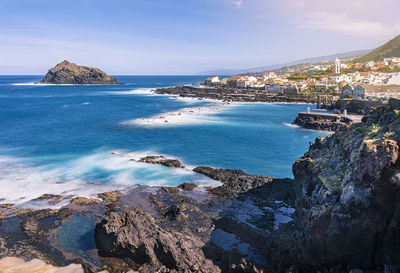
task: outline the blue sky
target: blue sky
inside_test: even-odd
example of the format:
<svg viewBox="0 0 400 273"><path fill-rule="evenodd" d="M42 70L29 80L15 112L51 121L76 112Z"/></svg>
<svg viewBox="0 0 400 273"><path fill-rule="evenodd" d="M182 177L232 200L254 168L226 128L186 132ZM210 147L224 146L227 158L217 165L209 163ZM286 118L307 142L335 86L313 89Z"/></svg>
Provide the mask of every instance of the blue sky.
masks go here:
<svg viewBox="0 0 400 273"><path fill-rule="evenodd" d="M300 59L375 47L400 33L400 17L396 14L400 8L400 0L335 0L133 0L34 0L1 0L0 5L0 74L45 74L48 68L65 59L81 64L99 67L108 73L116 75L153 74L193 74L203 71L219 69L239 69L286 62Z"/></svg>

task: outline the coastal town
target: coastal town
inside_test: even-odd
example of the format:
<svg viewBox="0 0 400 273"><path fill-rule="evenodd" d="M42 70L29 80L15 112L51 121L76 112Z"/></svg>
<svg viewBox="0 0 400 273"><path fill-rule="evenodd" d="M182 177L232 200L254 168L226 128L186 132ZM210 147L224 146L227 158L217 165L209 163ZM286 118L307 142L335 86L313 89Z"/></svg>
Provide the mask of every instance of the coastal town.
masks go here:
<svg viewBox="0 0 400 273"><path fill-rule="evenodd" d="M344 97L362 99L387 99L400 96L400 57L390 57L377 62L371 61L364 63L357 63L349 61L343 62L337 58L334 63L320 64L316 64L304 71L281 73L281 74L270 71L265 72L262 76L244 75L240 75L222 78L218 76L208 77L203 86L210 87L220 87L242 89L257 91L264 91L268 93L295 94L300 95L315 94L334 95Z"/></svg>

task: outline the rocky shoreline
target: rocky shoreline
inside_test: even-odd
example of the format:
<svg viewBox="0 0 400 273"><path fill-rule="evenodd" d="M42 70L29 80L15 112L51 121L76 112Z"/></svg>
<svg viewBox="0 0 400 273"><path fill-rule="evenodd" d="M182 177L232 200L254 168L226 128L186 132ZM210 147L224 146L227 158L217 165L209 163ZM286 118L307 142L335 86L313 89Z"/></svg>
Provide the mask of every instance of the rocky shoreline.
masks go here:
<svg viewBox="0 0 400 273"><path fill-rule="evenodd" d="M16 208L11 204L1 204L0 209L0 257L14 256L30 260L36 258L55 266L66 266L70 264L81 264L84 272L98 272L104 270L111 272L291 272L398 272L400 268L399 228L400 164L399 148L400 140L400 100L392 99L360 122L341 128L326 138L318 137L308 150L293 166L294 179L279 179L272 177L248 174L240 170L218 169L206 167L198 167L193 170L221 182L222 186L207 189L186 183L176 187L162 187L132 186L120 192L100 193L96 199L74 198L70 204L59 209L36 210ZM138 159L146 163L182 168L181 162L159 156L149 156ZM40 198L55 203L61 197L48 194Z"/></svg>
<svg viewBox="0 0 400 273"><path fill-rule="evenodd" d="M185 183L177 187L161 187L133 186L124 192L111 192L100 194L98 199L81 198L77 197L71 200L70 204L59 209L47 209L39 210L15 208L12 204L2 204L0 212L0 257L15 256L30 260L38 258L47 263L59 266L66 266L72 263L81 264L85 272L98 272L105 269L111 272L126 272L130 270L142 272L241 272L245 269L251 272L265 272L269 267L261 253L258 238L269 238L269 233L263 227L267 226L273 232L286 224L293 210L291 196L293 188L292 180L250 175L238 170L227 170L198 167L196 171L223 182L222 186L212 189L199 188L192 184ZM71 250L63 239L72 240L78 237L78 241L89 242L88 246L77 243L79 249ZM84 226L88 225L94 229L82 230L73 227L78 224ZM52 200L56 197L49 194L41 197L42 200ZM275 213L285 214L285 220L275 219ZM242 232L244 227L252 231L250 234ZM237 208L241 208L241 216L237 214ZM226 244L230 244L235 248L229 249ZM281 212L279 208L285 208L286 212Z"/></svg>
<svg viewBox="0 0 400 273"><path fill-rule="evenodd" d="M293 94L268 93L263 90L259 91L250 89L222 88L224 87L209 88L185 86L178 86L176 87L156 89L154 92L158 94L162 94L175 95L186 98L210 99L231 102L260 102L283 103L295 103L299 102L304 103L317 103L318 99L318 95L305 95Z"/></svg>

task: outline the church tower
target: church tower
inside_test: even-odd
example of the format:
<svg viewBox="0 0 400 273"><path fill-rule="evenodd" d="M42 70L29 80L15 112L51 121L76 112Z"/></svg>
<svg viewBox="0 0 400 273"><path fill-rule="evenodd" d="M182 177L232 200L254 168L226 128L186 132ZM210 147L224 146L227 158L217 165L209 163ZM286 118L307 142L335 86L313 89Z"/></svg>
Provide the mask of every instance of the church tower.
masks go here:
<svg viewBox="0 0 400 273"><path fill-rule="evenodd" d="M336 58L334 66L334 73L336 74L340 74L341 72L341 63L339 59L337 58Z"/></svg>

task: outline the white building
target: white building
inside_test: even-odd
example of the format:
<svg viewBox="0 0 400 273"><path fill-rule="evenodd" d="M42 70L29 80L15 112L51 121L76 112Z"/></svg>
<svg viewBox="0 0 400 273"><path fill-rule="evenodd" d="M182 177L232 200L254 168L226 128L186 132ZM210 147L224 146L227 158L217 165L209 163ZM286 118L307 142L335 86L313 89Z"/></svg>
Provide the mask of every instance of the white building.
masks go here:
<svg viewBox="0 0 400 273"><path fill-rule="evenodd" d="M392 84L396 85L400 85L400 73L396 74L393 74L388 78L387 83L388 85L392 85Z"/></svg>
<svg viewBox="0 0 400 273"><path fill-rule="evenodd" d="M365 66L366 68L370 68L374 67L376 63L374 61L371 61L367 62Z"/></svg>
<svg viewBox="0 0 400 273"><path fill-rule="evenodd" d="M348 83L352 83L353 79L351 75L343 74L341 75L335 75L329 76L329 81L333 81L337 83L344 82Z"/></svg>
<svg viewBox="0 0 400 273"><path fill-rule="evenodd" d="M334 73L336 74L340 74L341 72L341 63L339 59L337 58L336 58L334 66Z"/></svg>
<svg viewBox="0 0 400 273"><path fill-rule="evenodd" d="M220 83L220 79L219 76L214 76L216 77L210 77L205 80L205 83L208 85L216 85Z"/></svg>
<svg viewBox="0 0 400 273"><path fill-rule="evenodd" d="M252 87L256 87L257 81L258 81L256 77L252 76L251 76L240 79L239 79L236 84L237 87L242 88Z"/></svg>
<svg viewBox="0 0 400 273"><path fill-rule="evenodd" d="M392 86L384 85L358 85L353 88L349 85L346 85L342 90L342 95L344 96L356 98L365 99L373 98L382 99L382 98L387 99L396 97L396 98L400 97L400 85L390 85Z"/></svg>

